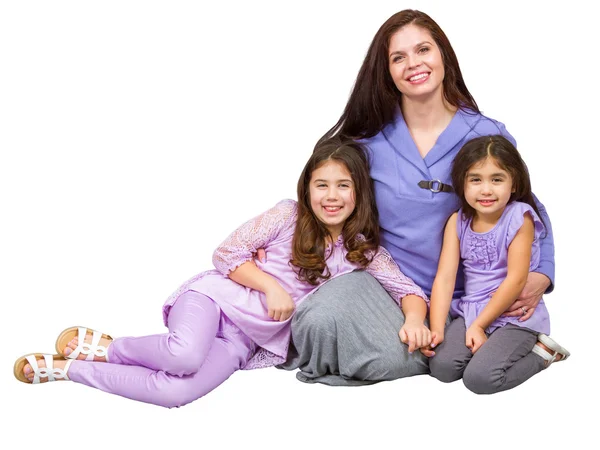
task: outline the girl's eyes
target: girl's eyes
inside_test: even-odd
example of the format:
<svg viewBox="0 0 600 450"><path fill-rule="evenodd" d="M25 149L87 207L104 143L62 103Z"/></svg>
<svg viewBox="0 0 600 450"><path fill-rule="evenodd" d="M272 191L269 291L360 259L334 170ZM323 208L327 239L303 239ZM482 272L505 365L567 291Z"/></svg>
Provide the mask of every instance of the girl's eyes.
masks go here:
<svg viewBox="0 0 600 450"><path fill-rule="evenodd" d="M429 51L429 47L423 47L419 49L419 53L425 53Z"/></svg>
<svg viewBox="0 0 600 450"><path fill-rule="evenodd" d="M338 187L343 188L350 188L351 186L350 184L344 183L343 184L339 184ZM327 186L327 184L326 184L321 183L316 185L317 188L326 188Z"/></svg>
<svg viewBox="0 0 600 450"><path fill-rule="evenodd" d="M502 178L492 178L491 180L492 182L497 184L499 183L503 183L505 180ZM479 178L474 177L468 179L469 182L474 183L481 182L481 179Z"/></svg>

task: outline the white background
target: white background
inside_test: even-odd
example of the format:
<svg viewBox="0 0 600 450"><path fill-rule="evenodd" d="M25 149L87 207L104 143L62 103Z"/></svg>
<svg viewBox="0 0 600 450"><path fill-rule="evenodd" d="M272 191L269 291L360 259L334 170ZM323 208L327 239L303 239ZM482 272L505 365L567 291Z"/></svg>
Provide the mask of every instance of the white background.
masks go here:
<svg viewBox="0 0 600 450"><path fill-rule="evenodd" d="M597 155L597 27L590 2L404 2L251 2L121 1L3 2L0 11L0 297L4 307L0 367L1 410L6 413L1 442L40 446L53 439L58 447L115 448L242 448L285 449L406 447L455 448L530 448L537 445L578 448L597 439L597 284ZM15 381L11 373L14 360L24 353L53 350L55 337L64 327L82 324L118 336L163 332L161 309L164 299L191 275L211 267L211 252L235 227L284 198L295 198L296 180L317 139L338 119L373 35L389 16L405 7L426 11L446 31L458 56L467 85L484 113L506 124L530 168L534 189L550 213L556 240L556 289L547 298L555 338L573 352L570 360L551 367L516 389L492 396L473 395L459 382L447 385L423 376L359 388L336 388L298 383L293 373L271 369L237 373L207 397L181 408L169 410L120 398L71 382L32 387Z"/></svg>

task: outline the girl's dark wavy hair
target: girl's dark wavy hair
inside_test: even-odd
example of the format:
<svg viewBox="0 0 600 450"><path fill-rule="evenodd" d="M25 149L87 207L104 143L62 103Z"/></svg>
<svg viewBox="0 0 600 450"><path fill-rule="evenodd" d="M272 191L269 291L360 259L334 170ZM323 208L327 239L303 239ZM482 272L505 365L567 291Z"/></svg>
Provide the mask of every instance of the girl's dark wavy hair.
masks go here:
<svg viewBox="0 0 600 450"><path fill-rule="evenodd" d="M355 199L355 209L345 222L342 232L344 246L347 251L346 259L364 268L370 263L380 243L378 212L376 207L373 183L369 171L369 162L366 152L360 144L352 140L343 140L339 138L333 138L317 145L309 160L306 164L299 179L297 187L298 205L298 216L292 244L292 258L289 262L295 269L299 280L308 282L312 285L317 285L331 276L326 263L326 242L334 240L326 227L315 215L311 207L310 192L310 183L313 172L327 162L334 161L344 165L352 177Z"/></svg>
<svg viewBox="0 0 600 450"><path fill-rule="evenodd" d="M534 209L543 224L543 220L537 207L532 192L530 178L526 165L517 149L508 139L501 135L493 135L489 136L483 136L472 139L465 144L457 154L454 160L451 172L452 184L461 204L465 219L473 218L475 211L466 201L464 193L465 180L469 169L474 165L488 158L493 158L496 164L511 175L514 191L509 198L509 202L517 201L529 204Z"/></svg>
<svg viewBox="0 0 600 450"><path fill-rule="evenodd" d="M373 39L358 74L345 109L337 122L320 140L323 141L337 135L356 139L369 138L380 132L386 125L394 120L396 109L400 104L402 95L395 85L389 71L389 45L392 36L403 27L413 24L427 31L435 42L441 53L445 74L443 82L443 94L446 101L454 107L475 113L480 113L479 108L464 81L457 57L445 33L431 17L420 11L407 9L394 14L380 27Z"/></svg>

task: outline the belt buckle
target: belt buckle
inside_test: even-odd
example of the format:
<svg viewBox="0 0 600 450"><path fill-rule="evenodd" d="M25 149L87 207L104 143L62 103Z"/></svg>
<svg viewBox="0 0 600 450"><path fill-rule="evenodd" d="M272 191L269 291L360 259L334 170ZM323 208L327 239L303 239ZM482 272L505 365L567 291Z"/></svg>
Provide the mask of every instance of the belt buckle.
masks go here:
<svg viewBox="0 0 600 450"><path fill-rule="evenodd" d="M430 191L434 193L438 193L442 191L443 189L443 184L440 180L436 179L428 181L428 187Z"/></svg>

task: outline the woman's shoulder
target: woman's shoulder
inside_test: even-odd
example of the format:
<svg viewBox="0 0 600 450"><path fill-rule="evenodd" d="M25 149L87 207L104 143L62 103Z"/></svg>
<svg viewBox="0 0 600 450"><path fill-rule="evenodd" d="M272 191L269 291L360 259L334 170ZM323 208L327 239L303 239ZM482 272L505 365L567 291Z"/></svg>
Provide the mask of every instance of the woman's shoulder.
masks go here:
<svg viewBox="0 0 600 450"><path fill-rule="evenodd" d="M457 113L461 115L462 119L475 131L484 134L503 134L506 132L506 128L503 122L497 120L478 112L468 110L460 109Z"/></svg>

